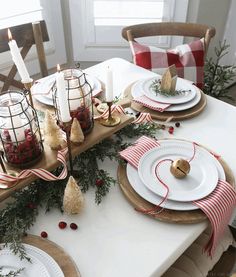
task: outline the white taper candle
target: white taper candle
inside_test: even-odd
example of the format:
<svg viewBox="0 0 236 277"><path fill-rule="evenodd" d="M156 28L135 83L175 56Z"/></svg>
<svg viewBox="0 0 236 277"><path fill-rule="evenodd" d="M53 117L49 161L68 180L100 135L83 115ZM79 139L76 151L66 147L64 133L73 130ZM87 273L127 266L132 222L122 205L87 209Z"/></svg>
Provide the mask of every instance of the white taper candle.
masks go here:
<svg viewBox="0 0 236 277"><path fill-rule="evenodd" d="M68 102L68 93L66 90L65 86L64 73L62 72L60 72L60 67L61 66L57 65L57 69L58 71L56 74L56 78L57 94L58 102L60 113L61 118L60 118L62 122L69 122L71 119L69 107Z"/></svg>

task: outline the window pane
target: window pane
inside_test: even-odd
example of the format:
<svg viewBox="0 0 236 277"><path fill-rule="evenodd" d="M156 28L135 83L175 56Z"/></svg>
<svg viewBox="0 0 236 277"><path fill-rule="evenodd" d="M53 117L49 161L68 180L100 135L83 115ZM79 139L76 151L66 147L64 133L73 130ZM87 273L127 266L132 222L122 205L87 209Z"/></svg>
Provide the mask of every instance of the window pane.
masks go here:
<svg viewBox="0 0 236 277"><path fill-rule="evenodd" d="M3 3L5 4L1 6L0 13L0 18L3 19L10 17L11 17L22 14L26 14L33 11L41 9L40 2L40 0L21 0L23 1L15 0L8 0Z"/></svg>
<svg viewBox="0 0 236 277"><path fill-rule="evenodd" d="M94 19L95 25L110 25L114 26L123 25L134 24L146 22L160 22L162 18L163 14L163 5L164 7L163 1L158 1L152 2L154 1L101 1L97 0L99 1L94 1Z"/></svg>

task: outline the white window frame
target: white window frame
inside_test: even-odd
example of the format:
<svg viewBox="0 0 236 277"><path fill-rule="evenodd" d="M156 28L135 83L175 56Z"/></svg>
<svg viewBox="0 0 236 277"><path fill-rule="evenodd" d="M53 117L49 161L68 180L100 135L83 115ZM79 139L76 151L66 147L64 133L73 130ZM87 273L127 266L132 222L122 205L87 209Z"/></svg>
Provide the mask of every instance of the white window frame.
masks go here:
<svg viewBox="0 0 236 277"><path fill-rule="evenodd" d="M83 61L102 61L114 57L120 57L128 60L132 60L132 59L128 43L124 39L122 44L110 44L94 43L90 38L94 36L93 21L91 14L93 10L91 4L92 0L71 0L70 3L71 25L72 27L72 42L73 46L74 60ZM186 22L187 13L189 0L168 0L170 4L170 13L168 17L164 14L164 21ZM159 46L165 48L169 48L179 44L183 43L183 37L167 38L169 39L163 38L159 40Z"/></svg>

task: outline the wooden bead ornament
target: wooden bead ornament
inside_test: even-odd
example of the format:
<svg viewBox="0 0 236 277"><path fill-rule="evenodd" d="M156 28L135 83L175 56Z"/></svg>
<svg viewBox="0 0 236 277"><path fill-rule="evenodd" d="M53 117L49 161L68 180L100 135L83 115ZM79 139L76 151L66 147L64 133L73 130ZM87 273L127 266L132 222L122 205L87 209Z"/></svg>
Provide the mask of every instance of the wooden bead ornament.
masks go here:
<svg viewBox="0 0 236 277"><path fill-rule="evenodd" d="M178 160L173 161L170 168L170 172L171 172L173 176L180 179L186 177L190 171L190 163L186 160L182 159L178 159Z"/></svg>

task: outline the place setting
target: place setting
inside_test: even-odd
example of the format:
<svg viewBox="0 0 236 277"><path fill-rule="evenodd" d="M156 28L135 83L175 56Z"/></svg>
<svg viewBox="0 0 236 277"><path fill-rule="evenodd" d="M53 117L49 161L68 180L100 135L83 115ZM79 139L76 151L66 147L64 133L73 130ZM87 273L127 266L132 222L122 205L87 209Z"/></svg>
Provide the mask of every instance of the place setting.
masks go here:
<svg viewBox="0 0 236 277"><path fill-rule="evenodd" d="M220 156L193 142L175 139L156 140L142 136L131 146L120 152L120 156L127 161L127 165L120 165L118 169L118 178L121 189L131 204L135 207L136 211L153 217L162 221L178 223L195 223L203 221L208 218L210 220L216 239L220 236L222 228L226 226L235 203L234 178L230 169ZM214 246L215 240L209 249L210 254Z"/></svg>
<svg viewBox="0 0 236 277"><path fill-rule="evenodd" d="M49 106L53 106L53 93L55 89L57 72L48 76L35 81L31 89L32 96L39 102ZM75 88L82 84L76 84L76 79L79 78L83 78L82 83L88 83L91 88L92 92L92 96L95 97L99 95L102 91L102 85L100 81L95 77L91 75L84 73L82 77L81 74L82 71L79 68L76 68L72 69L67 69L63 70L64 73L71 87Z"/></svg>
<svg viewBox="0 0 236 277"><path fill-rule="evenodd" d="M202 112L206 105L206 97L203 92L189 81L178 77L177 78L176 67L173 65L168 68L162 76L158 76L146 79L142 79L130 85L124 92L124 98L131 100L131 108L139 112L149 112L154 119L165 121L172 116L172 120L181 120L193 117Z"/></svg>

